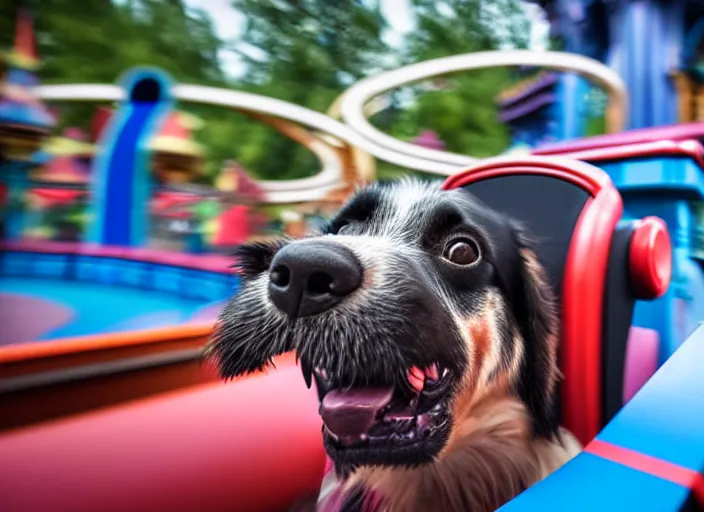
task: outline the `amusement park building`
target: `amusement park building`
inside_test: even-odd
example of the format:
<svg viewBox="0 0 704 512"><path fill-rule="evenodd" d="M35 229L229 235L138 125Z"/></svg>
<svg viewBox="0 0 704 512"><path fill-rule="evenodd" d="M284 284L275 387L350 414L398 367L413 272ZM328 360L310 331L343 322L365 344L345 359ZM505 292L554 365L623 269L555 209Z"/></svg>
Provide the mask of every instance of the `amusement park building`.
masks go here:
<svg viewBox="0 0 704 512"><path fill-rule="evenodd" d="M564 51L583 55L604 62L619 74L627 86L630 102L626 128L633 129L704 120L704 2L699 0L534 0L544 8L551 27L551 36ZM500 96L498 101L502 119L511 125L515 142L533 145L552 140L573 139L589 135L589 117L598 117L601 102L587 83L579 77L567 73L559 76L548 73L531 77Z"/></svg>

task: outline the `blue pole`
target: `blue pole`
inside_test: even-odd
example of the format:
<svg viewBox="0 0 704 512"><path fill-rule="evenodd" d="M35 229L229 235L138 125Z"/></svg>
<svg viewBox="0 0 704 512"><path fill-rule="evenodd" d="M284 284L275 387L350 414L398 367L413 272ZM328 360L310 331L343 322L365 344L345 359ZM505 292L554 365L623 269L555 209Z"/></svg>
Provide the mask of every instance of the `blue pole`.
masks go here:
<svg viewBox="0 0 704 512"><path fill-rule="evenodd" d="M91 208L93 216L91 228L88 232L88 241L93 243L134 247L145 246L148 238L148 207L152 182L151 171L151 154L148 147L149 142L158 131L173 107L173 99L170 92L172 82L169 76L162 71L150 68L141 68L130 71L122 81L126 96L109 122L99 142L99 155L94 161Z"/></svg>

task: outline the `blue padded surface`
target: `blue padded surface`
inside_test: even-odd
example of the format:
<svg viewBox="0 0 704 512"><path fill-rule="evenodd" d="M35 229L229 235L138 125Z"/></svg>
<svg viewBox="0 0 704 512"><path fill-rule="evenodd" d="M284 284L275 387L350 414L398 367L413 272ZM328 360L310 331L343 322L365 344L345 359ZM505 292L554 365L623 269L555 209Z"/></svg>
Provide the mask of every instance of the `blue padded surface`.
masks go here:
<svg viewBox="0 0 704 512"><path fill-rule="evenodd" d="M513 500L499 509L502 512L580 512L677 511L686 500L689 494L688 489L675 484L584 452L545 480L533 486Z"/></svg>
<svg viewBox="0 0 704 512"><path fill-rule="evenodd" d="M704 339L704 327L700 326L596 438L700 472L704 466ZM500 509L502 511L549 511L574 512L579 511L618 512L634 510L663 512L680 510L690 497L690 489L588 453L583 453L565 466Z"/></svg>
<svg viewBox="0 0 704 512"><path fill-rule="evenodd" d="M604 429L596 438L618 445L698 471L704 467L704 327L700 326L627 405Z"/></svg>

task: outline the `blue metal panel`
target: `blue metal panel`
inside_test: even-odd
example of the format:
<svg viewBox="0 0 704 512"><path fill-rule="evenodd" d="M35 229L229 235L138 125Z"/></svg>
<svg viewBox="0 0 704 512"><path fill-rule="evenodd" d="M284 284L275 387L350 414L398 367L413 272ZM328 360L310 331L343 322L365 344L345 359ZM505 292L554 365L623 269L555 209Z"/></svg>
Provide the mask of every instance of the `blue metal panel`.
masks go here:
<svg viewBox="0 0 704 512"><path fill-rule="evenodd" d="M701 366L704 361L704 327L700 327L693 334L658 372L650 380L596 438L622 446L699 472L704 466L704 373Z"/></svg>
<svg viewBox="0 0 704 512"><path fill-rule="evenodd" d="M586 133L586 110L587 106L585 101L589 88L588 83L583 79L577 75L572 73L566 73L561 76L558 87L559 108L558 127L558 140L568 140L583 137Z"/></svg>
<svg viewBox="0 0 704 512"><path fill-rule="evenodd" d="M20 252L4 252L0 254L0 275L10 276L14 277L32 275L32 266L33 264L29 254Z"/></svg>
<svg viewBox="0 0 704 512"><path fill-rule="evenodd" d="M630 97L627 128L638 128L671 124L678 121L678 109L677 94L669 74L682 66L681 55L690 56L694 43L689 40L683 53L686 0L610 0L554 0L551 4L554 15L551 20L555 32L560 35L565 43L565 51L580 54L603 61L618 73L626 84ZM565 112L570 116L576 115L583 100L579 95L570 99L566 97ZM693 33L691 40L696 39L697 34ZM601 2L607 6L598 7Z"/></svg>
<svg viewBox="0 0 704 512"><path fill-rule="evenodd" d="M129 260L123 260L118 263L116 261L115 266L119 271L118 280L119 284L135 288L140 288L151 289L152 281L151 269L149 264L137 261Z"/></svg>
<svg viewBox="0 0 704 512"><path fill-rule="evenodd" d="M97 258L94 264L94 280L107 285L112 285L118 283L119 279L118 272L113 264L111 259L107 258Z"/></svg>
<svg viewBox="0 0 704 512"><path fill-rule="evenodd" d="M67 269L69 262L69 258L67 255L57 254L50 254L36 253L32 259L32 265L33 275L38 277L53 278L63 278L67 273Z"/></svg>
<svg viewBox="0 0 704 512"><path fill-rule="evenodd" d="M628 192L641 192L647 190L663 192L679 192L680 198L684 195L690 199L693 195L701 199L704 198L704 170L700 168L698 164L689 158L666 157L652 157L648 158L633 158L605 163L597 162L590 162L606 171L616 187L622 194L626 203L629 199ZM652 198L653 203L660 201L672 201L673 196L666 194Z"/></svg>
<svg viewBox="0 0 704 512"><path fill-rule="evenodd" d="M154 289L165 292L180 294L182 289L181 283L183 274L182 269L175 267L169 267L161 265L153 265L153 281Z"/></svg>
<svg viewBox="0 0 704 512"><path fill-rule="evenodd" d="M213 280L213 275L203 271L187 269L183 271L183 275L181 285L184 296L195 299L203 299L208 300L211 295L211 284Z"/></svg>
<svg viewBox="0 0 704 512"><path fill-rule="evenodd" d="M197 295L193 297L211 302L223 300L228 298L233 294L232 286L235 279L223 279L223 276L219 274L201 272L201 276L197 278Z"/></svg>
<svg viewBox="0 0 704 512"><path fill-rule="evenodd" d="M77 256L75 265L74 274L75 279L81 281L98 281L98 271L100 264L100 258L92 256Z"/></svg>

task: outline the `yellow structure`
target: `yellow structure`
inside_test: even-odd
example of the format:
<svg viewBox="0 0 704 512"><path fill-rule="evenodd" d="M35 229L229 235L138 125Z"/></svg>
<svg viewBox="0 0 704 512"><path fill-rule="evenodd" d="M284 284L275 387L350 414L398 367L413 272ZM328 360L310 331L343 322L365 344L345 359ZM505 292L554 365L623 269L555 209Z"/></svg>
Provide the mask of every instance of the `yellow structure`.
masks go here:
<svg viewBox="0 0 704 512"><path fill-rule="evenodd" d="M704 121L704 83L697 80L690 74L684 71L679 70L672 73L671 76L677 90L679 114L679 122L693 122Z"/></svg>

